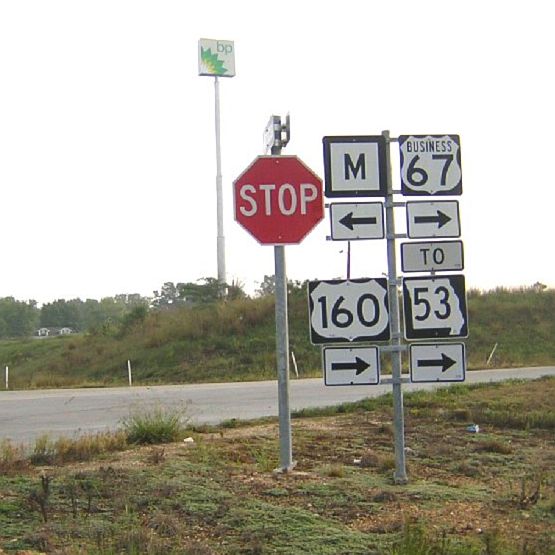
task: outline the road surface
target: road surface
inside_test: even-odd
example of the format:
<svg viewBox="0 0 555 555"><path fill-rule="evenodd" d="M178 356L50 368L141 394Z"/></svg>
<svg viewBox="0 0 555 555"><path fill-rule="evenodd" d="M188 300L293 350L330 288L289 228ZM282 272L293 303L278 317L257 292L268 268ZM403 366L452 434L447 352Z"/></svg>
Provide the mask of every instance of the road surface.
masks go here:
<svg viewBox="0 0 555 555"><path fill-rule="evenodd" d="M246 419L278 415L277 390L277 381L232 383L108 388L9 391L0 391L0 440L7 439L19 443L31 442L40 435L47 434L52 438L62 436L73 437L79 434L117 429L123 419L135 411L143 411L157 407L179 408L196 423L214 424L230 418ZM322 379L293 380L290 385L290 405L292 410L338 404L378 395L391 391L391 385L330 387L325 386ZM466 383L497 381L514 378L533 379L545 375L555 375L555 367L541 367L504 370L487 370L467 372ZM438 384L405 384L402 390L431 389Z"/></svg>

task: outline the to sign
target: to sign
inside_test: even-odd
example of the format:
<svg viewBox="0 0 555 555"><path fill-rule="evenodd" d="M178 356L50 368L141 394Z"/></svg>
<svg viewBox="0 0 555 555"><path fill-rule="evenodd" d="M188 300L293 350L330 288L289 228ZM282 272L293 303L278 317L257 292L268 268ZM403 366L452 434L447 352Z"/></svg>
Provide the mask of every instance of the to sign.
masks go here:
<svg viewBox="0 0 555 555"><path fill-rule="evenodd" d="M368 347L324 347L323 352L324 382L326 386L354 385L375 385L379 384L380 369L379 366L379 355L378 348L374 346Z"/></svg>
<svg viewBox="0 0 555 555"><path fill-rule="evenodd" d="M456 271L464 269L463 248L462 241L433 241L431 242L413 242L401 244L401 263L403 272L423 272Z"/></svg>
<svg viewBox="0 0 555 555"><path fill-rule="evenodd" d="M405 320L405 339L420 339L444 337L467 337L468 333L466 300L464 275L460 274L437 277L411 277L403 279L403 301Z"/></svg>
<svg viewBox="0 0 555 555"><path fill-rule="evenodd" d="M383 204L378 202L373 203L334 203L330 204L331 237L333 240L383 239L385 235L384 229Z"/></svg>
<svg viewBox="0 0 555 555"><path fill-rule="evenodd" d="M398 137L400 152L401 180L401 190L403 195L462 195L462 179L460 139L458 135L403 135Z"/></svg>
<svg viewBox="0 0 555 555"><path fill-rule="evenodd" d="M364 279L346 280L313 281L308 284L309 313L311 332L311 340L313 344L375 340L386 340L390 339L389 322L389 309L387 291L387 280L383 278L362 278Z"/></svg>
<svg viewBox="0 0 555 555"><path fill-rule="evenodd" d="M406 202L407 229L408 238L460 237L460 229L459 208L458 201L433 201L429 202Z"/></svg>
<svg viewBox="0 0 555 555"><path fill-rule="evenodd" d="M297 244L323 219L323 207L322 183L319 177L295 156L259 156L234 182L235 219L241 225L262 244L278 245Z"/></svg>
<svg viewBox="0 0 555 555"><path fill-rule="evenodd" d="M386 196L387 192L386 171L386 144L384 136L335 136L333 137L323 137L325 182L325 197L357 197Z"/></svg>
<svg viewBox="0 0 555 555"><path fill-rule="evenodd" d="M465 355L465 346L461 343L447 343L445 344L411 344L409 350L411 382L461 382L465 380L465 370L466 366Z"/></svg>

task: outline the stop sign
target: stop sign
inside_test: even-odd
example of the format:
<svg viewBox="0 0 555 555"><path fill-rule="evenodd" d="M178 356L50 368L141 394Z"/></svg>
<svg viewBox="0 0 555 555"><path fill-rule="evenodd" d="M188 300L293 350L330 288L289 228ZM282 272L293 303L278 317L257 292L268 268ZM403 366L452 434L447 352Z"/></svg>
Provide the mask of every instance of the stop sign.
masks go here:
<svg viewBox="0 0 555 555"><path fill-rule="evenodd" d="M236 221L241 225L262 244L279 245L299 243L323 218L322 180L300 160L295 156L259 156L234 182L234 209Z"/></svg>

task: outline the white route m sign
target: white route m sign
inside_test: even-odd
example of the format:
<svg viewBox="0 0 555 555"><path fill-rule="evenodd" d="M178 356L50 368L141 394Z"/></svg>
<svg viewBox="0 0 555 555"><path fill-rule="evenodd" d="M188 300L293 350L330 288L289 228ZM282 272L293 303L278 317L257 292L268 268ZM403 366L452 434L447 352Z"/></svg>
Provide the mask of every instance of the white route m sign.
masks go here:
<svg viewBox="0 0 555 555"><path fill-rule="evenodd" d="M400 151L401 189L403 195L462 195L462 177L460 139L458 135L401 135L398 139Z"/></svg>
<svg viewBox="0 0 555 555"><path fill-rule="evenodd" d="M403 302L405 321L405 338L409 340L435 338L452 338L468 336L468 322L464 274L456 274L437 277L407 277L403 279Z"/></svg>
<svg viewBox="0 0 555 555"><path fill-rule="evenodd" d="M329 386L352 385L375 385L379 384L380 374L380 369L379 364L380 360L378 348L375 346L367 347L327 347L323 348L323 361L325 385Z"/></svg>
<svg viewBox="0 0 555 555"><path fill-rule="evenodd" d="M442 344L411 344L409 350L411 382L461 382L465 380L466 361L465 356L465 346L461 343L446 343Z"/></svg>
<svg viewBox="0 0 555 555"><path fill-rule="evenodd" d="M314 344L376 340L386 340L390 339L389 318L389 308L387 290L387 280L383 278L361 278L363 279L315 281L309 282L308 287L309 314L311 341Z"/></svg>
<svg viewBox="0 0 555 555"><path fill-rule="evenodd" d="M358 197L387 196L387 187L386 143L384 136L334 136L323 138L325 182L325 197Z"/></svg>

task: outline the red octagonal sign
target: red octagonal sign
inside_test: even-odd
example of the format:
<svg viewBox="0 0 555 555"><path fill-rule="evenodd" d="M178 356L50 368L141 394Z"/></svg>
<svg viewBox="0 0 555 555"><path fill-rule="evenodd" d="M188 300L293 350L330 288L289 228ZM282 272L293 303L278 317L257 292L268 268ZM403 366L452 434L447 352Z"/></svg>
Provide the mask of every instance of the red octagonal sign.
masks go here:
<svg viewBox="0 0 555 555"><path fill-rule="evenodd" d="M322 180L300 160L295 156L259 156L234 182L234 203L235 219L239 223L262 244L279 245L300 243L303 239L323 218Z"/></svg>

